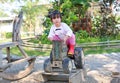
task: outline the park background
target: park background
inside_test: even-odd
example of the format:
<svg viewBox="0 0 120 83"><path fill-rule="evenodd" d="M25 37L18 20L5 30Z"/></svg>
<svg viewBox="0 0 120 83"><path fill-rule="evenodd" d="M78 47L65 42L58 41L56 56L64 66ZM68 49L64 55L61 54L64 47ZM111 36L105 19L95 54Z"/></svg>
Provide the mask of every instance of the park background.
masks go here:
<svg viewBox="0 0 120 83"><path fill-rule="evenodd" d="M0 3L0 43L11 41L12 37L13 19L14 21L15 16L17 16L20 11L23 11L23 21L22 26L20 31L21 35L21 41L23 42L24 50L31 56L35 55L36 56L42 55L43 56L49 55L50 49L51 51L51 46L52 42L50 42L47 38L48 33L50 29L52 23L51 23L49 18L47 17L48 13L56 9L61 11L63 15L63 19L62 21L67 23L71 28L74 32L76 36L76 46L83 47L85 55L90 54L105 53L120 52L120 5L120 1L118 0L43 0L1 0ZM16 46L11 49L11 53L17 55L21 55L19 51L16 50ZM4 48L3 51L5 53Z"/></svg>

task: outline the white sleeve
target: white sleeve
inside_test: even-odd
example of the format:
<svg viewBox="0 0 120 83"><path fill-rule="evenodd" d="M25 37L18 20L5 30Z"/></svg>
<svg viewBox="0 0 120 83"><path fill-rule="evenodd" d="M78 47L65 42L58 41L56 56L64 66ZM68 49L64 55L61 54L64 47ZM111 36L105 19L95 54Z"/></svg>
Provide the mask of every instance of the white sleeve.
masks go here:
<svg viewBox="0 0 120 83"><path fill-rule="evenodd" d="M51 36L51 39L54 35L53 25L50 29L50 31L48 37L49 39Z"/></svg>
<svg viewBox="0 0 120 83"><path fill-rule="evenodd" d="M64 28L66 33L66 35L71 37L73 33L71 29L67 24L63 23L64 24Z"/></svg>

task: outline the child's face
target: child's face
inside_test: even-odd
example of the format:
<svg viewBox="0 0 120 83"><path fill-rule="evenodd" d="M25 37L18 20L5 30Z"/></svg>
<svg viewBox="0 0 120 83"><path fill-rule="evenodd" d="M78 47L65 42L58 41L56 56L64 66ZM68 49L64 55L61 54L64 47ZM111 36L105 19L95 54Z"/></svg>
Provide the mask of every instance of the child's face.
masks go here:
<svg viewBox="0 0 120 83"><path fill-rule="evenodd" d="M61 18L60 15L56 15L52 17L52 21L54 25L55 24L56 27L59 27L61 22Z"/></svg>

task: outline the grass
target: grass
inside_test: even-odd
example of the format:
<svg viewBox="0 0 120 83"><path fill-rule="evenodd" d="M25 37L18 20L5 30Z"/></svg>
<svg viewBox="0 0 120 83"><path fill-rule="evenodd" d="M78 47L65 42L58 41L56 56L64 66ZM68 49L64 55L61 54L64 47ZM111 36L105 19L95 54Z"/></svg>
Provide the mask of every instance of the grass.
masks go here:
<svg viewBox="0 0 120 83"><path fill-rule="evenodd" d="M120 49L118 48L108 48L110 49L106 48L108 49L100 47L95 47L97 48L83 48L84 52L84 54L85 56L89 54L97 54L108 53L117 52L115 53L120 52ZM44 51L44 52L37 50L35 50L27 48L24 47L24 51L30 56L49 56L50 55L50 51ZM22 55L18 48L16 47L12 47L11 50L11 54L21 56ZM3 49L3 53L6 53L5 49Z"/></svg>
<svg viewBox="0 0 120 83"><path fill-rule="evenodd" d="M96 48L84 48L84 53L85 55L92 54L96 54L109 53L115 52L117 52L115 53L120 52L120 48L108 48L98 47Z"/></svg>
<svg viewBox="0 0 120 83"><path fill-rule="evenodd" d="M23 47L25 48L23 48L24 50L28 55L29 56L46 56L50 55L50 51L46 51L44 53L43 51L35 50ZM16 47L12 47L10 50L11 55L15 55L22 56L22 54L18 48ZM2 50L5 55L6 53L6 49L4 49Z"/></svg>

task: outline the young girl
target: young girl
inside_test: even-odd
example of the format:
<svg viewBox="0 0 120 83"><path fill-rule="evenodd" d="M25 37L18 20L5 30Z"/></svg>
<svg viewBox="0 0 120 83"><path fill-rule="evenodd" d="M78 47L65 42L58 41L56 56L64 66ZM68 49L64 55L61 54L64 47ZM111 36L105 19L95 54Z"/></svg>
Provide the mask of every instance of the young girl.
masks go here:
<svg viewBox="0 0 120 83"><path fill-rule="evenodd" d="M75 40L75 36L72 31L70 27L65 23L61 22L62 17L61 13L57 10L56 10L52 12L49 17L50 17L51 20L53 24L51 27L48 37L48 39L52 41L53 40L63 40L65 44L66 43L68 47L68 57L71 57L72 58L74 54Z"/></svg>

